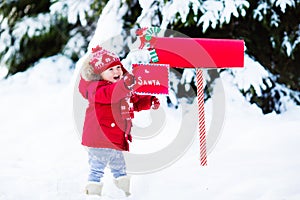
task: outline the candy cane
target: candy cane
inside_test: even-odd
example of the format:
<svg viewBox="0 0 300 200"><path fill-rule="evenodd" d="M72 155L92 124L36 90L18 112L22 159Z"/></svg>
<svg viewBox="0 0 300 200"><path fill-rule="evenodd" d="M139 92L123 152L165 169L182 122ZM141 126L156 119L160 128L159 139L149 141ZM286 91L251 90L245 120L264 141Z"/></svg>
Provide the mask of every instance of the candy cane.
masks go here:
<svg viewBox="0 0 300 200"><path fill-rule="evenodd" d="M155 50L156 49L153 49L149 50L151 61L154 63L159 61L159 59Z"/></svg>
<svg viewBox="0 0 300 200"><path fill-rule="evenodd" d="M148 41L150 41L152 38L153 34L157 35L157 33L159 33L161 29L158 27L150 27L152 28L148 28L145 35L145 39Z"/></svg>

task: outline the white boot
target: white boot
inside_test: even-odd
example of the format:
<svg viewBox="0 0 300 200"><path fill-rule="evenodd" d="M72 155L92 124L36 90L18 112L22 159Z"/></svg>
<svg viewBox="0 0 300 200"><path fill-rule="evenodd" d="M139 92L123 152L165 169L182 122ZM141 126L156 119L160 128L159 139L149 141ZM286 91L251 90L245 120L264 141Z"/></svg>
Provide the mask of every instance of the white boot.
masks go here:
<svg viewBox="0 0 300 200"><path fill-rule="evenodd" d="M88 182L88 183L85 188L85 193L89 195L97 195L101 196L102 192L103 185L102 181L101 183L99 182Z"/></svg>
<svg viewBox="0 0 300 200"><path fill-rule="evenodd" d="M115 185L120 189L124 191L127 197L130 195L131 195L130 190L130 176L123 176L116 178L114 181Z"/></svg>

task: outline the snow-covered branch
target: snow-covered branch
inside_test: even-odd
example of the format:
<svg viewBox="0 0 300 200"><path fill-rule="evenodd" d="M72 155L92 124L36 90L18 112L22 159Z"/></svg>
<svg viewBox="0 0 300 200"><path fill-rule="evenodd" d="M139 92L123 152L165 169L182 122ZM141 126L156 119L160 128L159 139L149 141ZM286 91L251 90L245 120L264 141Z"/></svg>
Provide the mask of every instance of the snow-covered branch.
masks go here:
<svg viewBox="0 0 300 200"><path fill-rule="evenodd" d="M280 7L282 12L285 13L287 6L291 7L295 7L295 1L293 0L278 0L275 2L275 6L278 7Z"/></svg>
<svg viewBox="0 0 300 200"><path fill-rule="evenodd" d="M198 25L203 24L202 27L202 31L205 32L208 28L210 26L215 29L218 24L221 25L225 23L229 23L231 19L232 16L236 17L236 18L240 16L240 15L245 17L247 8L249 8L250 5L248 1L244 0L208 0L210 1L205 1L201 7L199 8L200 10L203 14L200 18L198 22Z"/></svg>
<svg viewBox="0 0 300 200"><path fill-rule="evenodd" d="M92 14L92 10L91 10L90 6L93 2L93 0L75 0L77 1L71 0L63 0L57 1L53 0L50 2L54 2L51 6L50 8L51 14L58 13L62 14L65 17L67 17L69 23L74 24L77 22L78 16L82 26L86 26L87 22L86 18L86 14Z"/></svg>

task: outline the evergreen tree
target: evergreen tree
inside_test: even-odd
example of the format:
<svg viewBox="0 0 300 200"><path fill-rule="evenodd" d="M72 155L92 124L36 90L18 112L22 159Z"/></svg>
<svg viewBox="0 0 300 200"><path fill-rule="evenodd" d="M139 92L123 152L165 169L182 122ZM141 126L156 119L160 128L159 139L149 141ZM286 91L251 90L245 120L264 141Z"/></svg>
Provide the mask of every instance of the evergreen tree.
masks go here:
<svg viewBox="0 0 300 200"><path fill-rule="evenodd" d="M49 0L36 1L32 0L30 1L4 1L0 4L1 26L0 39L2 44L3 44L0 50L1 65L6 65L8 68L8 75L14 74L20 71L24 71L35 62L39 60L42 57L54 55L61 51L62 45L66 43L68 39L68 33L69 27L66 20L57 16L51 16L49 12L50 2Z"/></svg>
<svg viewBox="0 0 300 200"><path fill-rule="evenodd" d="M27 1L17 0L15 1L4 1L0 3L0 49L1 67L6 66L8 69L8 76L24 71L30 67L41 58L47 57L61 53L69 57L75 62L85 53L88 43L96 26L97 20L103 7L107 1L80 1L38 0L31 0Z"/></svg>
<svg viewBox="0 0 300 200"><path fill-rule="evenodd" d="M272 75L263 78L259 87L252 85L248 88L241 88L241 91L251 103L255 103L260 107L265 114L274 111L279 113L285 109L281 101L286 98L290 98L300 106L300 70L299 66L300 58L300 18L296 17L300 14L300 0L262 0L256 1L252 0L246 1L226 0L204 1L199 1L191 0L182 2L176 1L161 1L153 1L151 8L147 11L150 18L160 19L158 24L163 27L176 30L185 34L191 37L223 38L244 39L246 47L246 53L261 64ZM157 21L151 25L157 25ZM154 10L157 12L148 12ZM136 23L142 24L142 21Z"/></svg>
<svg viewBox="0 0 300 200"><path fill-rule="evenodd" d="M171 29L176 30L191 37L223 38L244 39L247 54L262 65L270 74L262 77L260 83L253 83L247 88L239 87L242 94L252 103L256 103L265 114L274 111L280 113L284 108L282 102L284 98L289 98L300 105L300 70L299 66L300 56L299 48L300 38L300 18L296 17L300 15L300 0L190 0L184 1L162 0L135 0L131 1L115 0L106 1L96 0L79 1L67 0L44 0L38 1L34 0L26 1L17 0L0 2L0 50L1 66L7 66L9 70L9 76L30 67L41 58L61 53L70 57L75 61L85 53L88 45L97 27L97 21L107 3L118 5L122 12L115 13L123 20L111 23L122 23L124 30L124 48L129 47L126 40L126 29L150 26L159 26L164 29ZM206 94L207 99L212 94L208 83ZM178 79L182 78L183 70L177 70ZM234 76L238 76L236 71L228 69ZM185 88L180 84L178 92ZM217 72L208 71L209 75ZM182 97L181 93L176 96Z"/></svg>

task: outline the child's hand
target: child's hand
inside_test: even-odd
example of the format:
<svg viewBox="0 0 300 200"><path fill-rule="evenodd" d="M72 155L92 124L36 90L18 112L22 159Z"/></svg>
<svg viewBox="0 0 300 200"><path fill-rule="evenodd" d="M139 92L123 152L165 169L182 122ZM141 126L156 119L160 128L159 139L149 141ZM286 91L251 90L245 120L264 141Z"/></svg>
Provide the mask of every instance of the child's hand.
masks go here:
<svg viewBox="0 0 300 200"><path fill-rule="evenodd" d="M134 87L135 82L135 78L132 74L128 73L126 74L125 74L123 78L125 86L129 89L132 89L133 85Z"/></svg>
<svg viewBox="0 0 300 200"><path fill-rule="evenodd" d="M151 107L152 109L157 110L159 108L160 104L160 102L158 98L154 96L151 98L151 104L152 106Z"/></svg>

